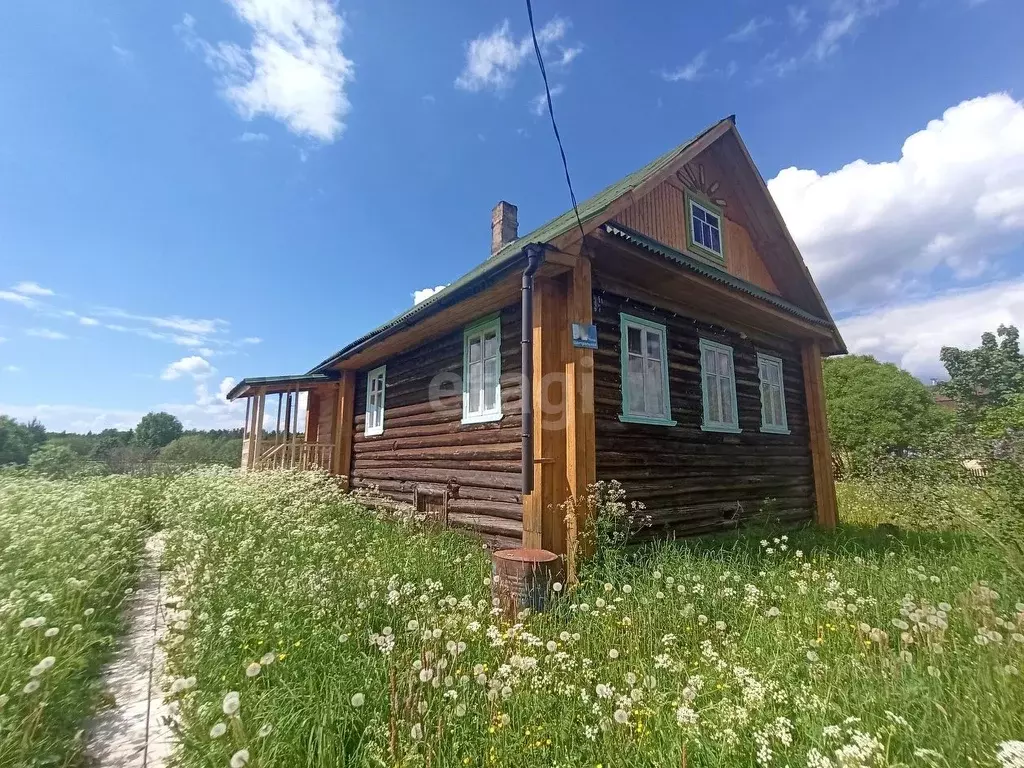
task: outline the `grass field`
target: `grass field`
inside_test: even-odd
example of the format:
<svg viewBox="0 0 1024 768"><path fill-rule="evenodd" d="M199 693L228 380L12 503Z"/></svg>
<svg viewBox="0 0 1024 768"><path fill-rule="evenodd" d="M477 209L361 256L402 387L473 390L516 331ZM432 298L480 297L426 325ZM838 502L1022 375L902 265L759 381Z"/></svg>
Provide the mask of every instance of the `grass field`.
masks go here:
<svg viewBox="0 0 1024 768"><path fill-rule="evenodd" d="M150 529L160 490L159 481L112 477L72 482L58 482L0 475L0 766L74 764L81 755L82 740L75 734L100 693L94 684L101 664L109 654L120 627L120 606L136 580L139 554L146 530Z"/></svg>
<svg viewBox="0 0 1024 768"><path fill-rule="evenodd" d="M994 554L965 535L921 534L892 539L867 527L885 516L868 488L842 488L842 504L850 522L836 535L805 531L661 545L631 560L613 560L546 613L509 627L491 613L488 558L478 545L455 534L427 534L374 519L312 476L235 478L227 475L183 477L170 487L168 556L180 605L173 674L198 681L180 697L186 730L185 765L221 765L244 749L252 765L344 765L657 766L688 765L996 765L1001 742L1024 737L1024 686L1019 675L1024 658L1024 590L1006 574Z"/></svg>
<svg viewBox="0 0 1024 768"><path fill-rule="evenodd" d="M984 543L964 533L881 533L873 525L886 519L885 501L868 486L841 487L841 531L758 531L733 537L659 545L627 558L612 557L575 590L563 590L552 611L510 625L491 613L489 557L475 541L453 533L433 533L375 517L319 476L262 473L245 477L226 471L186 474L167 483L160 509L172 597L168 695L180 703L182 766L742 766L1023 765L1012 741L1024 738L1024 588ZM86 679L105 650L149 514L146 503L127 503L133 483L44 484L20 480L3 486L3 499L21 499L0 514L0 542L37 541L14 552L25 571L0 567L0 587L23 591L0 612L0 689L10 698L0 712L0 746L17 745L43 695L50 698L35 738L40 757L66 745L85 702L56 679L65 659L80 658L63 684ZM49 640L19 623L39 613L30 594L52 592L61 634ZM46 642L65 640L86 605L97 607L91 643L53 652ZM48 653L58 658L40 691L23 694L31 667ZM28 524L29 510L72 508L90 535L78 534L67 514ZM79 598L65 582L88 573L100 583ZM7 654L12 637L22 650Z"/></svg>

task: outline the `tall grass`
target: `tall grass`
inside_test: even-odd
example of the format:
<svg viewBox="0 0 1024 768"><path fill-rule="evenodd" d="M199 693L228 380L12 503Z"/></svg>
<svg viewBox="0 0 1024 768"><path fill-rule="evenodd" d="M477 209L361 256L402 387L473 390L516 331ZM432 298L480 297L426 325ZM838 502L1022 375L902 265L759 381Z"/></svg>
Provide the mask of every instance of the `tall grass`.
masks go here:
<svg viewBox="0 0 1024 768"><path fill-rule="evenodd" d="M144 534L152 522L160 489L154 482L118 477L57 483L19 475L0 474L0 766L75 765L81 756L83 741L79 732L83 720L99 697L96 679L103 660L109 655L120 626L120 609L137 576L138 558Z"/></svg>
<svg viewBox="0 0 1024 768"><path fill-rule="evenodd" d="M841 514L852 522L831 535L816 530L750 532L729 538L658 544L630 556L607 557L572 591L563 588L551 611L508 623L491 609L489 557L472 539L377 518L318 474L200 472L175 478L165 495L166 553L175 605L169 642L170 694L181 711L181 763L186 766L493 765L497 766L998 765L1024 735L1024 584L1004 568L996 551L968 533L880 532L868 524L886 517L887 498L866 501L868 490L843 488Z"/></svg>

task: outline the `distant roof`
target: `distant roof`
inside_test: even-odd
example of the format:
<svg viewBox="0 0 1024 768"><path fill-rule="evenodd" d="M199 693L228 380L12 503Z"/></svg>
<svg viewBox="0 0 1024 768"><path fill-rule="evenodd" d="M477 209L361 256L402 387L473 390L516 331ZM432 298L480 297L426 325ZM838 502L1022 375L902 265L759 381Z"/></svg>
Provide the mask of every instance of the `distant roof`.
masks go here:
<svg viewBox="0 0 1024 768"><path fill-rule="evenodd" d="M525 235L507 244L494 255L437 293L379 327L350 343L311 369L311 373L322 372L334 364L375 339L397 328L415 323L420 317L441 309L475 291L479 281L522 260L523 251L528 244L545 244L577 227L576 212L571 209ZM620 197L640 185L672 163L695 142L724 122L735 122L731 116L710 126L692 138L665 153L643 167L621 179L577 205L580 221L586 221L601 213Z"/></svg>
<svg viewBox="0 0 1024 768"><path fill-rule="evenodd" d="M336 380L337 376L325 373L307 373L303 374L244 378L227 393L226 399L233 400L242 395L250 387L266 387L283 392L296 388L291 385L308 385Z"/></svg>

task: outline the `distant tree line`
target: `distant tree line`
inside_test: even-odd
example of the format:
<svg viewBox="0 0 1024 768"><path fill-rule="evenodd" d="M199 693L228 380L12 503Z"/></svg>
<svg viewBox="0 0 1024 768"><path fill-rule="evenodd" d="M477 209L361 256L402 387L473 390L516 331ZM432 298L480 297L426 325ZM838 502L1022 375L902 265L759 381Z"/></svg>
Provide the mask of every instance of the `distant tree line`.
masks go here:
<svg viewBox="0 0 1024 768"><path fill-rule="evenodd" d="M65 477L82 474L121 473L150 470L155 468L218 464L238 468L241 458L242 430L186 430L174 415L163 412L153 412L144 416L134 428L129 430L107 429L97 433L48 432L38 420L22 423L0 414L0 466L25 466L51 477Z"/></svg>

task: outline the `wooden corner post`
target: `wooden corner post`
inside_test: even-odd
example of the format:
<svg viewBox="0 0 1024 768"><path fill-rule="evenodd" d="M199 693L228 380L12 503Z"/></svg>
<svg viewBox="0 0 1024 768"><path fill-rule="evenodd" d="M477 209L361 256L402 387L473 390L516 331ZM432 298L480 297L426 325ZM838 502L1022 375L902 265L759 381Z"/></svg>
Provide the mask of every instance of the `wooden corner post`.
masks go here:
<svg viewBox="0 0 1024 768"><path fill-rule="evenodd" d="M533 298L533 390L534 478L533 491L524 498L523 547L546 549L560 555L573 551L576 545L575 536L582 521L566 527L564 504L571 499L582 501L596 476L593 376L593 351L572 347L571 323L590 323L592 319L592 295L590 261L584 258L577 258L571 270L560 275L535 279ZM583 504L576 504L577 511L583 511Z"/></svg>
<svg viewBox="0 0 1024 768"><path fill-rule="evenodd" d="M332 437L334 441L331 466L333 474L345 476L344 485L348 487L351 469L354 422L355 371L346 370L341 372L338 387L334 426Z"/></svg>
<svg viewBox="0 0 1024 768"><path fill-rule="evenodd" d="M566 283L561 277L537 277L534 282L533 301L533 449L534 476L533 491L523 499L523 546L527 548L543 548L560 555L566 551L565 539L564 512L561 508L567 497L566 466L565 369L569 339Z"/></svg>
<svg viewBox="0 0 1024 768"><path fill-rule="evenodd" d="M594 511L589 509L586 504L588 489L596 480L596 466L594 396L594 361L593 350L573 347L570 335L566 372L566 413L567 473L568 491L574 502L575 520L567 528L567 548L570 553L588 555L589 536L578 538L581 531L586 532L590 526L590 518ZM568 274L568 327L573 323L588 325L593 322L593 299L591 261L581 255L572 272Z"/></svg>
<svg viewBox="0 0 1024 768"><path fill-rule="evenodd" d="M818 525L831 529L837 525L837 503L832 465L820 347L816 341L804 341L801 350L803 377L807 409L815 495L815 520Z"/></svg>

